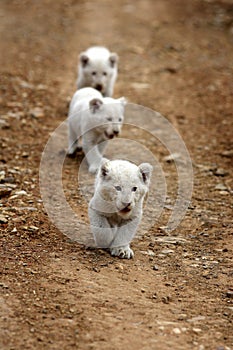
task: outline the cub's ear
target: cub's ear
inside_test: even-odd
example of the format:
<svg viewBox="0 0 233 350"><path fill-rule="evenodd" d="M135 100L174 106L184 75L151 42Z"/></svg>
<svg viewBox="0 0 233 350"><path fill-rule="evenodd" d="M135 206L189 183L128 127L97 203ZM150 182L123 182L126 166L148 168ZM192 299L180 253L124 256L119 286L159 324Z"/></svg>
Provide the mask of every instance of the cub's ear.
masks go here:
<svg viewBox="0 0 233 350"><path fill-rule="evenodd" d="M149 183L153 168L151 164L147 163L143 163L139 165L140 174L144 183L148 185Z"/></svg>
<svg viewBox="0 0 233 350"><path fill-rule="evenodd" d="M110 162L107 158L103 158L101 162L99 173L102 178L106 178L109 177L110 169Z"/></svg>
<svg viewBox="0 0 233 350"><path fill-rule="evenodd" d="M81 65L83 66L81 67L85 67L88 63L89 61L89 57L84 53L81 53L79 57Z"/></svg>
<svg viewBox="0 0 233 350"><path fill-rule="evenodd" d="M92 113L96 113L95 112L100 109L103 104L103 103L100 99L96 98L92 99L89 103L89 107Z"/></svg>
<svg viewBox="0 0 233 350"><path fill-rule="evenodd" d="M119 99L118 97L118 101L123 105L121 106L125 106L127 103L127 99L125 97L121 97Z"/></svg>
<svg viewBox="0 0 233 350"><path fill-rule="evenodd" d="M117 65L119 58L117 54L115 53L111 53L109 57L110 66L113 68Z"/></svg>

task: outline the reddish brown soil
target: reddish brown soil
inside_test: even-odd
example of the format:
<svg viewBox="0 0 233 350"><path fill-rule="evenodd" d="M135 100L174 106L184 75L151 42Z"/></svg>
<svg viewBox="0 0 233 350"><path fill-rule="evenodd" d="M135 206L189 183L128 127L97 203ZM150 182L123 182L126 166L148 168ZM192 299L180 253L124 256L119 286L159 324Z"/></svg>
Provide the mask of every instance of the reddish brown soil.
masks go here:
<svg viewBox="0 0 233 350"><path fill-rule="evenodd" d="M2 0L0 8L0 66L1 114L0 118L1 152L0 158L1 204L1 257L0 348L5 350L34 349L104 349L109 350L124 349L233 350L233 321L232 209L233 173L232 168L233 146L232 142L233 78L233 4L231 0L176 0L139 1L49 0L34 1L26 0ZM191 155L194 169L194 185L192 201L184 219L177 229L171 233L176 243L168 243L163 228L170 214L169 205L147 234L133 241L134 260L122 260L112 257L105 251L89 249L71 241L52 224L43 207L39 186L39 166L42 152L51 132L66 118L69 100L75 90L77 57L80 52L92 44L103 44L120 55L120 70L114 96L126 96L130 102L146 106L158 111L168 118L180 133ZM64 164L63 180L66 195L73 207L83 212L83 218L88 222L86 215L87 204L76 191L75 182L79 160L67 159ZM165 169L170 196L175 195L176 185L176 168L163 161L164 149L152 145L151 149ZM127 127L123 133L127 138ZM149 138L144 144L150 145Z"/></svg>

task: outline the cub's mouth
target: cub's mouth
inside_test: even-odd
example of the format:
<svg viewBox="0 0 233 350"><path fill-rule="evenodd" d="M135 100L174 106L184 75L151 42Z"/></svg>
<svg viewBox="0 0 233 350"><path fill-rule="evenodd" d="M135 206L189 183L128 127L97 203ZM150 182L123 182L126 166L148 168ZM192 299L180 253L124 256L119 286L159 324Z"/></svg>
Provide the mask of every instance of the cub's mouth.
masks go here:
<svg viewBox="0 0 233 350"><path fill-rule="evenodd" d="M131 210L132 209L128 206L124 208L119 211L120 213L125 214L129 213Z"/></svg>
<svg viewBox="0 0 233 350"><path fill-rule="evenodd" d="M111 139L114 138L114 134L108 134L105 130L104 134L107 139Z"/></svg>
<svg viewBox="0 0 233 350"><path fill-rule="evenodd" d="M103 88L104 87L100 84L96 84L98 85L95 85L95 89L101 92L102 92Z"/></svg>

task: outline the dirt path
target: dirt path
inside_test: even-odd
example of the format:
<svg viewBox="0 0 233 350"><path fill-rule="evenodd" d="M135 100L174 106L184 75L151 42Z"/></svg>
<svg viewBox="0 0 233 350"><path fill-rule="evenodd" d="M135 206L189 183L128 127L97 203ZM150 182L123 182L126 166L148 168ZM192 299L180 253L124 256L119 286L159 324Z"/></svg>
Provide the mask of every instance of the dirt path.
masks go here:
<svg viewBox="0 0 233 350"><path fill-rule="evenodd" d="M0 348L5 350L32 349L124 349L233 350L233 328L232 211L233 205L232 154L233 30L232 1L184 1L152 0L136 1L59 1L2 0L0 10L0 86L1 92L0 139L1 151L0 159L1 231L1 253ZM176 197L177 187L177 173L174 164L163 160L168 152L161 143L153 141L149 136L126 127L122 137L134 139L151 151L158 160L166 176L168 195L162 215L146 234L132 242L136 259L129 261L114 259L103 251L88 249L71 241L52 224L44 210L39 188L39 169L41 154L50 135L67 115L67 104L75 89L77 55L91 44L105 44L120 55L120 70L115 92L116 96L126 96L129 101L149 107L162 113L180 133L191 155L194 173L194 185L192 201L184 219L176 230L168 237L164 230ZM77 171L81 158L72 160L66 158L63 169L64 192L70 205L87 223L85 198L77 191Z"/></svg>

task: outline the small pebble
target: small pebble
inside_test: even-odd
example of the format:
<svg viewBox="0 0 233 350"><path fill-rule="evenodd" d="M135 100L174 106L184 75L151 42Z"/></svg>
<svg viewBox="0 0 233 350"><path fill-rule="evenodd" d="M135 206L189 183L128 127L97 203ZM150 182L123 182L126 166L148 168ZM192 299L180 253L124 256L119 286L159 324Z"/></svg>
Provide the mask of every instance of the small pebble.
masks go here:
<svg viewBox="0 0 233 350"><path fill-rule="evenodd" d="M220 183L215 186L215 190L223 191L227 191L228 189L224 184Z"/></svg>
<svg viewBox="0 0 233 350"><path fill-rule="evenodd" d="M228 175L228 172L222 168L218 168L214 171L214 175L219 176L224 176Z"/></svg>
<svg viewBox="0 0 233 350"><path fill-rule="evenodd" d="M10 194L12 190L13 189L3 186L5 187L0 187L0 198L6 197L6 196L10 195Z"/></svg>
<svg viewBox="0 0 233 350"><path fill-rule="evenodd" d="M227 191L219 191L219 194L222 195L228 195L230 193Z"/></svg>
<svg viewBox="0 0 233 350"><path fill-rule="evenodd" d="M32 225L27 228L31 231L37 231L40 229L37 227Z"/></svg>
<svg viewBox="0 0 233 350"><path fill-rule="evenodd" d="M115 269L123 270L124 268L122 264L117 264L115 267Z"/></svg>
<svg viewBox="0 0 233 350"><path fill-rule="evenodd" d="M164 304L169 304L170 300L171 302L171 297L169 296L164 296L166 297L162 297L162 299L161 299Z"/></svg>
<svg viewBox="0 0 233 350"><path fill-rule="evenodd" d="M174 250L170 249L164 249L160 252L163 254L169 254L174 253Z"/></svg>
<svg viewBox="0 0 233 350"><path fill-rule="evenodd" d="M43 118L45 115L43 109L39 107L36 107L30 110L30 115L35 118Z"/></svg>
<svg viewBox="0 0 233 350"><path fill-rule="evenodd" d="M193 328L192 330L194 331L192 332L199 333L202 331L200 328Z"/></svg>
<svg viewBox="0 0 233 350"><path fill-rule="evenodd" d="M181 334L181 330L178 328L174 328L173 331L173 333L177 335Z"/></svg>
<svg viewBox="0 0 233 350"><path fill-rule="evenodd" d="M232 298L233 300L233 291L228 291L227 290L226 295L228 298Z"/></svg>
<svg viewBox="0 0 233 350"><path fill-rule="evenodd" d="M8 220L5 216L1 215L0 216L0 223L5 224L9 221Z"/></svg>
<svg viewBox="0 0 233 350"><path fill-rule="evenodd" d="M93 267L93 271L98 272L96 273L100 272L100 269L99 269L95 267Z"/></svg>
<svg viewBox="0 0 233 350"><path fill-rule="evenodd" d="M182 314L178 315L178 320L181 320L179 321L187 319L187 314Z"/></svg>
<svg viewBox="0 0 233 350"><path fill-rule="evenodd" d="M180 158L182 156L178 153L174 153L172 154L171 154L167 156L166 156L162 159L167 162L169 162L174 161Z"/></svg>
<svg viewBox="0 0 233 350"><path fill-rule="evenodd" d="M14 177L9 177L11 176L7 177L4 177L2 180L3 183L15 183L15 181Z"/></svg>
<svg viewBox="0 0 233 350"><path fill-rule="evenodd" d="M227 150L222 152L221 155L225 157L229 157L229 158L233 156L233 149L231 150Z"/></svg>

